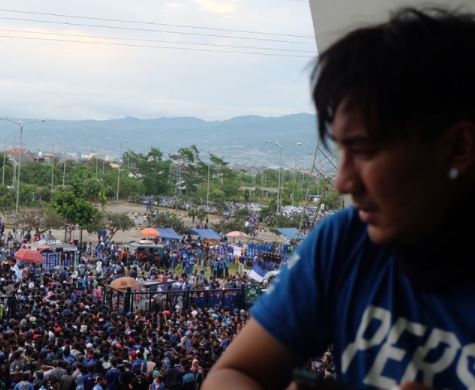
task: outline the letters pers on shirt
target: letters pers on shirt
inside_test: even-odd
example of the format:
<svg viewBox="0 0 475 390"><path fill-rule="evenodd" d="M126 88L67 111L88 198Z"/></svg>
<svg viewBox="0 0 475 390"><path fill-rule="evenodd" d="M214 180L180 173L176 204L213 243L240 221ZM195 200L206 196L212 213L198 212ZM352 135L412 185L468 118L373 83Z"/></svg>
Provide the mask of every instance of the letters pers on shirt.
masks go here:
<svg viewBox="0 0 475 390"><path fill-rule="evenodd" d="M418 381L434 388L447 389L475 388L475 286L458 287L447 291L426 290L415 287L407 276L400 271L396 259L388 248L375 245L369 240L366 227L359 219L356 210L349 207L319 224L308 236L297 250L290 267L281 271L278 280L252 307L251 314L270 334L301 358L310 358L323 353L330 344L334 345L335 366L338 381L353 388L390 389L407 381Z"/></svg>
<svg viewBox="0 0 475 390"><path fill-rule="evenodd" d="M475 343L462 345L455 334L445 330L434 328L430 329L422 324L410 321L404 318L399 318L391 324L391 311L370 305L365 311L361 320L355 340L347 345L341 357L341 364L342 372L345 373L354 359L356 354L373 348L378 350L372 366L364 379L364 383L381 388L391 388L408 381L416 381L421 374L422 380L428 386L434 386L434 375L455 367L458 377L467 388L475 388L474 364L475 360ZM384 373L385 366L391 361L400 362L406 357L410 359L404 369L404 375L400 378L392 378ZM415 349L407 351L397 344L404 337L404 333L409 333L422 340L425 338L425 342ZM367 332L372 322L377 322L376 331L368 337ZM428 360L431 353L439 349L441 350L436 359Z"/></svg>

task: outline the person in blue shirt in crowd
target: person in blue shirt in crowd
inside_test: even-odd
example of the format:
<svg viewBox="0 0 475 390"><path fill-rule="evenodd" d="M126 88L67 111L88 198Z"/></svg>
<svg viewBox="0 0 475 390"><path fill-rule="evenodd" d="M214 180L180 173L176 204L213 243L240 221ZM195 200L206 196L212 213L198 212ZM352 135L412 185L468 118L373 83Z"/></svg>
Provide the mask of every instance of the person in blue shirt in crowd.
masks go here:
<svg viewBox="0 0 475 390"><path fill-rule="evenodd" d="M112 358L111 361L111 367L106 371L105 376L107 383L107 389L112 390L118 390L120 389L122 373L121 370L117 367L118 363L116 358Z"/></svg>
<svg viewBox="0 0 475 390"><path fill-rule="evenodd" d="M280 389L291 383L293 369L332 345L337 379L340 385L353 389L444 389L475 389L475 262L472 242L475 211L475 15L447 10L423 8L398 10L387 22L357 29L341 38L320 55L314 73L313 97L317 108L319 137L326 144L330 138L339 149L339 164L335 185L339 193L351 195L353 205L331 216L318 225L289 259L285 270L251 310L252 317L217 362L205 381L203 389Z"/></svg>

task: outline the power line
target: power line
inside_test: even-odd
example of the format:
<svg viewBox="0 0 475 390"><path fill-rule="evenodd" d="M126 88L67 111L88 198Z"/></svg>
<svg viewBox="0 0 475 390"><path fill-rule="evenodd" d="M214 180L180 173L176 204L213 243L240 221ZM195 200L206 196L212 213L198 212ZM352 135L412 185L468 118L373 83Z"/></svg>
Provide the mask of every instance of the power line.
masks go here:
<svg viewBox="0 0 475 390"><path fill-rule="evenodd" d="M117 40L141 42L160 43L180 44L191 45L206 46L228 48L246 49L257 50L279 51L301 53L315 54L315 51L292 49L249 46L232 45L224 44L200 43L194 42L178 41L156 40L152 39L136 38L91 35L54 32L45 32L28 30L6 29L0 29L0 31L7 32L22 33L46 35L50 35L70 37L74 37L96 39L104 39Z"/></svg>
<svg viewBox="0 0 475 390"><path fill-rule="evenodd" d="M222 53L245 54L249 54L265 56L291 57L302 58L312 58L308 56L287 54L270 53L237 51L233 50L219 50L200 48L178 47L158 45L129 44L123 43L86 41L77 40L57 39L50 38L30 37L24 37L8 35L0 35L0 38L13 39L29 40L46 41L69 43L92 44L97 45L104 45L132 47L138 47L158 49L169 49L187 51L194 51L211 52Z"/></svg>
<svg viewBox="0 0 475 390"><path fill-rule="evenodd" d="M264 38L253 37L233 36L217 34L213 34L189 32L182 32L166 30L127 27L119 26L99 25L68 22L52 21L32 19L19 18L0 16L0 19L7 20L11 20L28 22L65 25L85 27L101 28L123 30L130 31L153 32L176 34L180 35L214 37L231 39L250 40L271 42L293 44L309 44L308 42L294 41L283 40Z"/></svg>
<svg viewBox="0 0 475 390"><path fill-rule="evenodd" d="M76 15L53 13L49 13L33 11L23 11L15 9L8 9L0 8L0 11L14 13L60 17L66 17L80 19L101 21L112 22L116 22L134 24L150 25L197 29L212 31L218 31L244 33L264 35L303 38L314 39L313 35L302 35L282 33L273 33L260 31L235 29L213 27L181 24L173 24L145 21L141 21L126 19L117 19L93 17L89 16Z"/></svg>

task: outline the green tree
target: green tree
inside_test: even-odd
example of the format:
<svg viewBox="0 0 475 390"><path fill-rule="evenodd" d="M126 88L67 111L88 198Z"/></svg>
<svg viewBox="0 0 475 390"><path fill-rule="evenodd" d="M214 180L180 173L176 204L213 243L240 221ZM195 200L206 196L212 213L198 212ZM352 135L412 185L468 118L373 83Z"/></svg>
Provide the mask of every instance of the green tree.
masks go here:
<svg viewBox="0 0 475 390"><path fill-rule="evenodd" d="M21 182L23 183L40 186L44 186L51 183L51 167L48 163L36 161L30 161L26 160L22 161L21 168Z"/></svg>
<svg viewBox="0 0 475 390"><path fill-rule="evenodd" d="M197 210L196 216L200 223L204 223L202 222L208 217L208 213L204 208L200 207Z"/></svg>
<svg viewBox="0 0 475 390"><path fill-rule="evenodd" d="M135 225L131 218L125 213L114 213L108 212L103 214L101 219L102 223L102 227L104 227L108 230L111 240L115 234L120 230L122 231L126 231L130 229L135 226Z"/></svg>
<svg viewBox="0 0 475 390"><path fill-rule="evenodd" d="M53 209L57 211L64 218L68 227L69 235L75 228L77 224L81 230L86 229L89 231L95 230L99 217L99 212L86 200L77 196L71 192L63 192L55 194L52 205Z"/></svg>
<svg viewBox="0 0 475 390"><path fill-rule="evenodd" d="M15 205L15 192L13 188L10 188L5 186L1 187L0 185L0 210L5 211L11 210L14 209Z"/></svg>
<svg viewBox="0 0 475 390"><path fill-rule="evenodd" d="M122 161L126 161L127 171L137 181L139 181L143 184L141 190L148 195L157 195L169 193L170 188L170 184L168 181L168 174L170 167L170 161L163 160L163 154L159 148L152 147L147 154L137 153L129 150L123 154ZM139 189L136 185L131 193L135 192ZM130 182L128 186L132 187Z"/></svg>
<svg viewBox="0 0 475 390"><path fill-rule="evenodd" d="M95 177L93 173L85 170L80 170L73 175L72 184L73 193L78 197L86 199L90 201L99 202L101 201L101 193L105 193L106 189L102 180Z"/></svg>
<svg viewBox="0 0 475 390"><path fill-rule="evenodd" d="M6 152L2 152L1 154L0 152L0 187L3 183L4 186L11 184L11 180L13 172L13 165L8 156ZM5 162L5 167L4 165Z"/></svg>
<svg viewBox="0 0 475 390"><path fill-rule="evenodd" d="M42 206L34 209L23 210L16 216L15 221L15 225L19 225L39 233L43 233L48 230L52 229L56 229L60 228L64 226L64 219L56 210Z"/></svg>
<svg viewBox="0 0 475 390"><path fill-rule="evenodd" d="M207 172L207 165L199 158L199 151L195 145L178 149L177 153L170 155L170 158L173 169L173 176L172 180L176 188L177 193L182 194L183 192L189 194L195 193L199 184L204 181L205 169Z"/></svg>
<svg viewBox="0 0 475 390"><path fill-rule="evenodd" d="M193 222L197 215L197 209L196 207L192 207L188 209L187 214L190 217L190 219L191 217Z"/></svg>

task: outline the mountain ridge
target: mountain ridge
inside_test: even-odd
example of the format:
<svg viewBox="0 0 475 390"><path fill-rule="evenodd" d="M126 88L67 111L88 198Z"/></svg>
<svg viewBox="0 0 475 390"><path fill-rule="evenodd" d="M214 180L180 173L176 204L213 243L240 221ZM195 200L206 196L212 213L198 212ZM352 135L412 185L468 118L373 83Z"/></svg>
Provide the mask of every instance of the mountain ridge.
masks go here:
<svg viewBox="0 0 475 390"><path fill-rule="evenodd" d="M172 153L181 148L195 144L205 158L208 152L214 153L234 164L249 165L266 165L279 163L279 146L268 144L278 142L282 145L282 165L296 165L295 160L289 163L289 159L302 158L303 152L313 152L316 140L316 118L314 114L296 113L276 117L252 115L239 116L223 120L206 120L190 116L176 117L166 117L142 119L128 116L123 118L100 120L91 119L77 120L48 119L43 123L32 124L25 128L23 134L24 146L33 151L65 150L71 153L80 153L95 151L100 155L117 157L119 153L127 149L145 153L152 147L158 147L165 153ZM18 127L5 121L0 121L0 139L11 138L7 145L15 145L13 138L18 139ZM295 147L296 143L303 143L301 148Z"/></svg>

